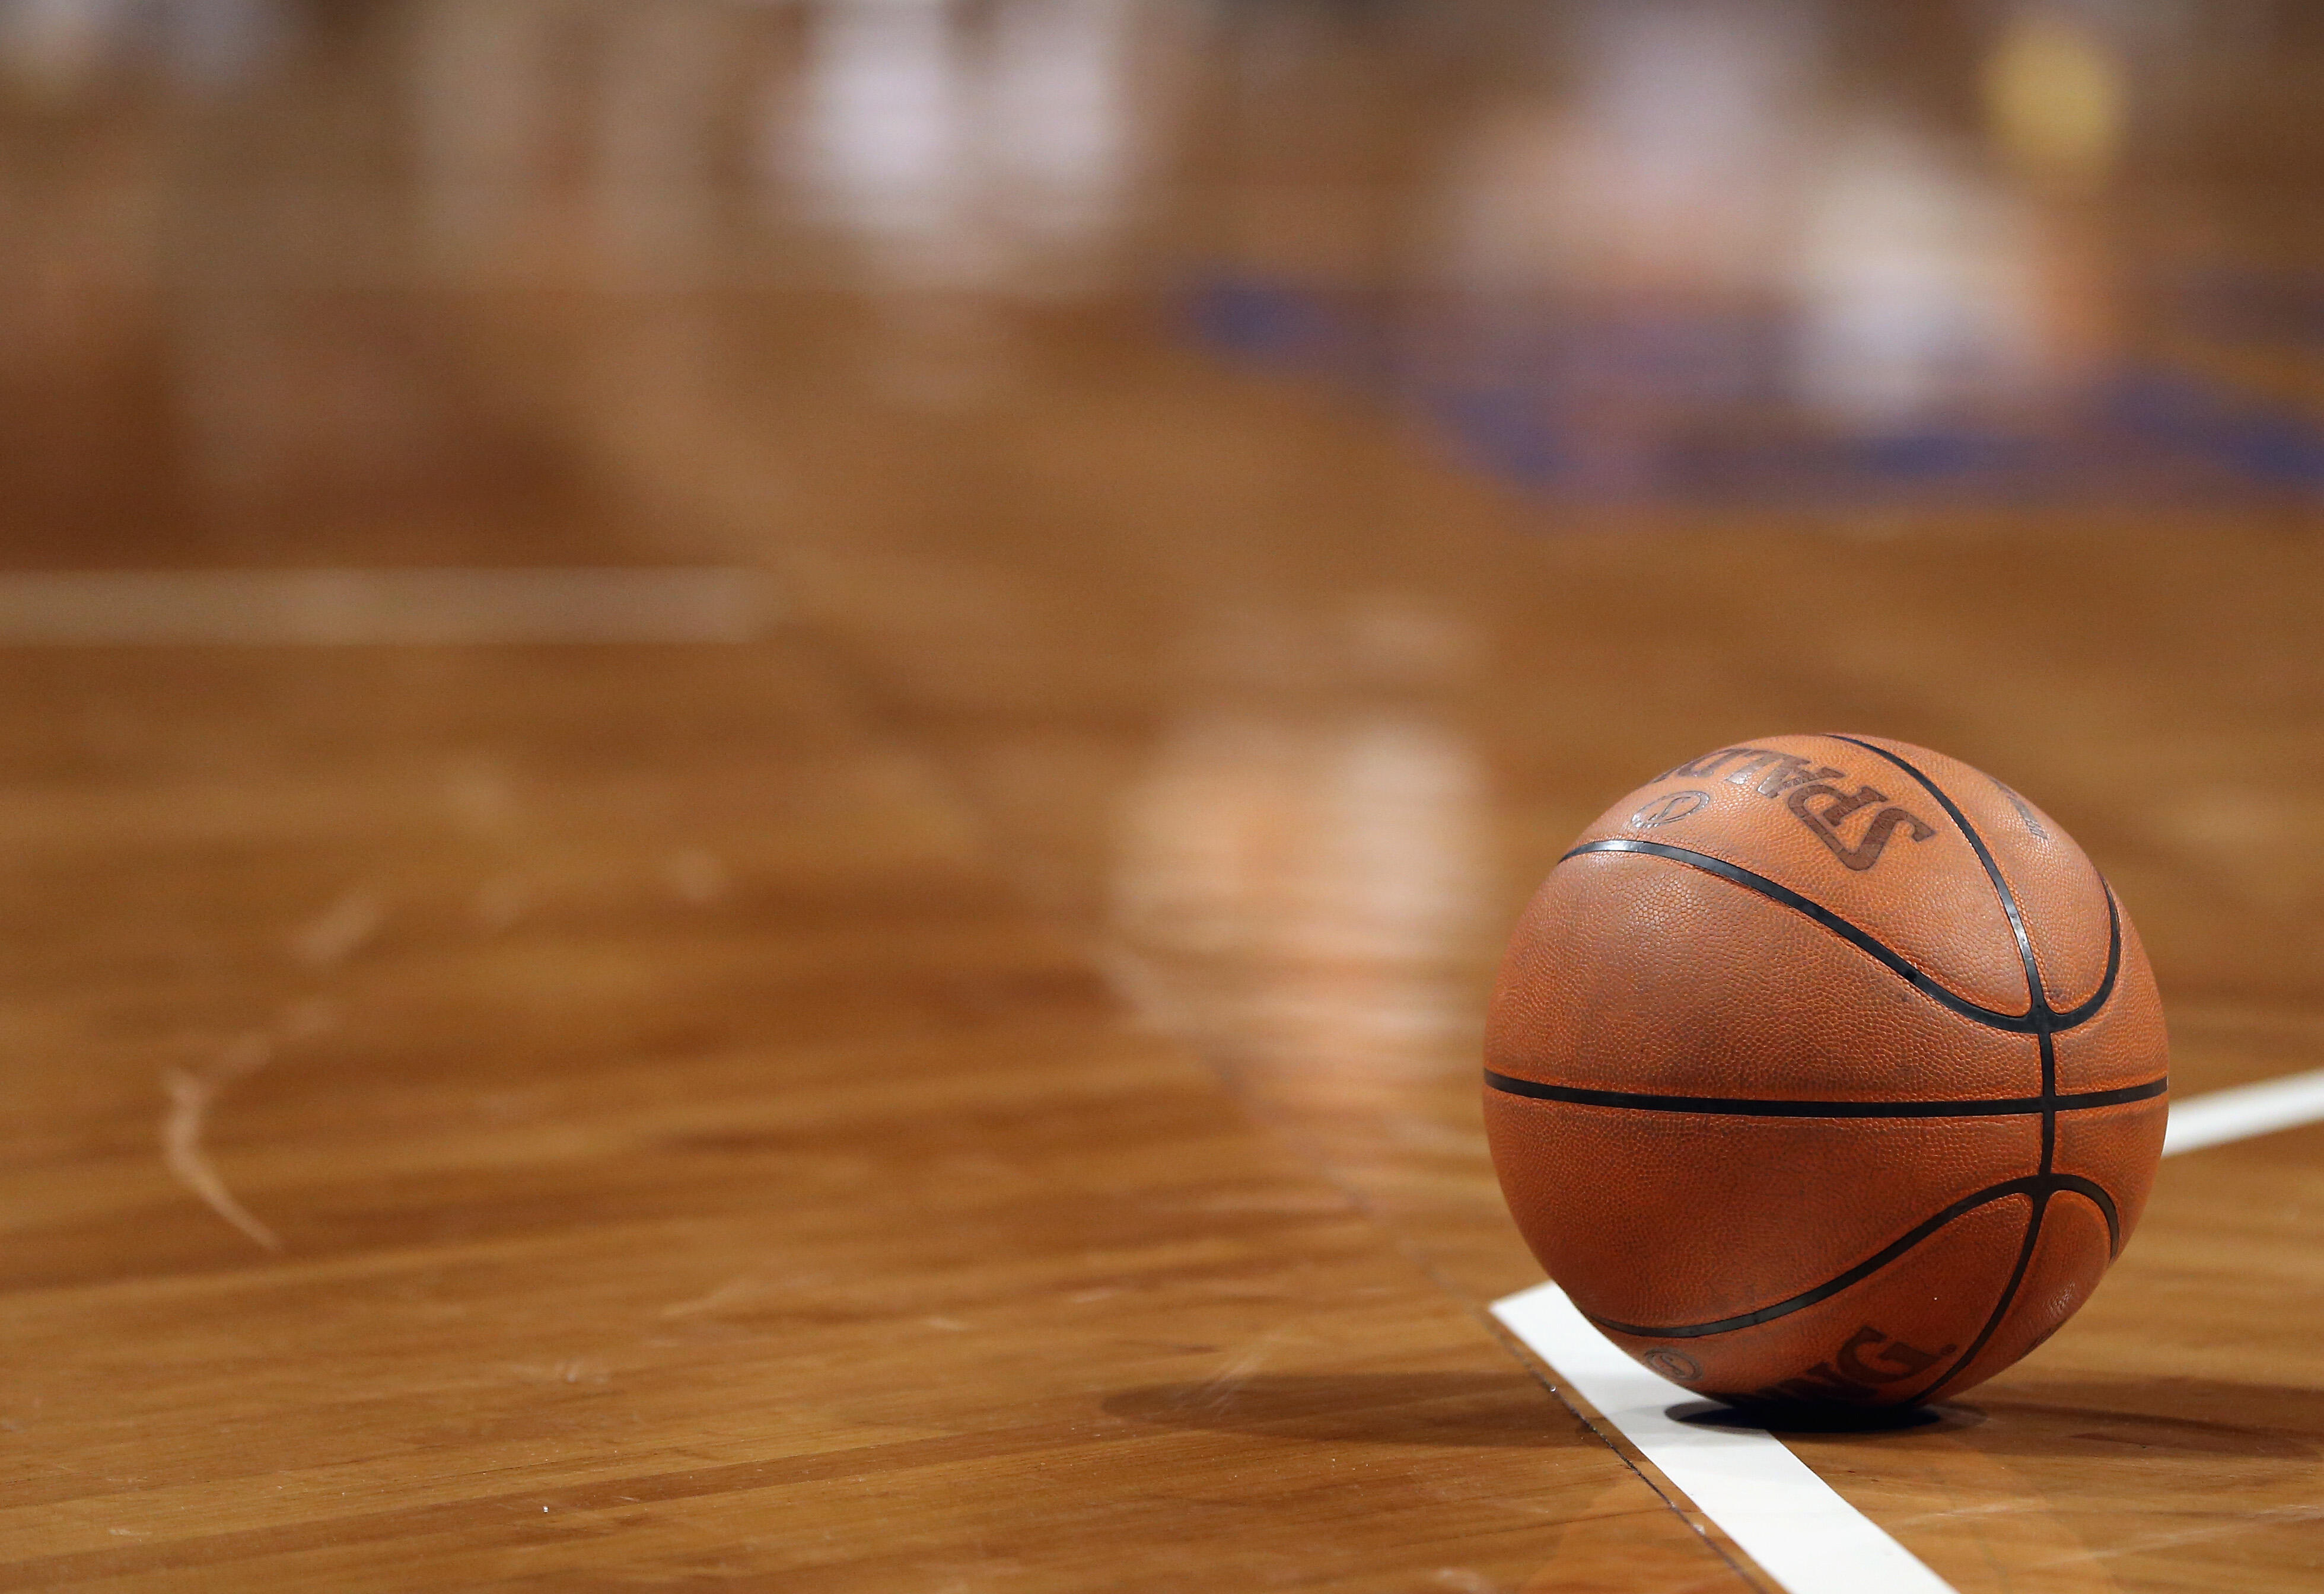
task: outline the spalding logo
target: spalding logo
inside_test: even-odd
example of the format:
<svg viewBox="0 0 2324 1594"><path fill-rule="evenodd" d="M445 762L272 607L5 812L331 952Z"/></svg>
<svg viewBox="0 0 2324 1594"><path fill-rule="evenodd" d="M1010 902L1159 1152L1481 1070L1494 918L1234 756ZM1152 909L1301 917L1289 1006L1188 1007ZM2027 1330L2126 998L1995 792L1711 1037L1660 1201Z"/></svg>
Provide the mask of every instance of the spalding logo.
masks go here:
<svg viewBox="0 0 2324 1594"><path fill-rule="evenodd" d="M1680 1351L1667 1348L1659 1348L1642 1354L1640 1359L1646 1366L1668 1378L1683 1383L1700 1379L1703 1370L1692 1358Z"/></svg>
<svg viewBox="0 0 2324 1594"><path fill-rule="evenodd" d="M1668 825L1688 817L1708 806L1712 799L1708 792L1698 789L1690 789L1666 795L1646 805L1630 816L1628 825L1635 828L1652 828Z"/></svg>
<svg viewBox="0 0 2324 1594"><path fill-rule="evenodd" d="M1752 1399L1771 1402L1788 1400L1861 1401L1876 1387L1923 1375L1959 1348L1950 1341L1933 1352L1922 1350L1868 1324L1861 1326L1830 1361L1819 1362L1803 1375L1754 1392Z"/></svg>
<svg viewBox="0 0 2324 1594"><path fill-rule="evenodd" d="M1860 810L1890 803L1886 794L1866 783L1852 794L1830 782L1856 779L1831 766L1813 766L1802 757L1764 749L1738 747L1720 750L1666 771L1655 780L1708 778L1731 760L1742 760L1724 776L1726 783L1755 791L1761 798L1778 798L1847 869L1859 872L1872 869L1899 829L1914 843L1929 841L1938 833L1919 815L1899 806L1880 806L1861 838L1852 845L1840 834L1840 822ZM1648 804L1630 818L1633 827L1663 825L1701 810L1710 800L1707 794L1692 788ZM1684 799L1687 806L1671 807Z"/></svg>

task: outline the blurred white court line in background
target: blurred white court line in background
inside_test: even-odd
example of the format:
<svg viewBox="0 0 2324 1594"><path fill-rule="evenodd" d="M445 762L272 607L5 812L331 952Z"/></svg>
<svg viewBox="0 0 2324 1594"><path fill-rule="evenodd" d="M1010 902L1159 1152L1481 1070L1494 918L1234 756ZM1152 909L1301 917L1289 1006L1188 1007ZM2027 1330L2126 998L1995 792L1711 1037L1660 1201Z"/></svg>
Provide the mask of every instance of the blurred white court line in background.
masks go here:
<svg viewBox="0 0 2324 1594"><path fill-rule="evenodd" d="M2298 1127L2324 1119L2324 1068L2172 1101L2163 1155L2176 1155Z"/></svg>
<svg viewBox="0 0 2324 1594"><path fill-rule="evenodd" d="M739 643L761 634L774 608L761 575L741 567L662 567L624 568L458 568L21 572L0 575L0 645L472 645L549 643Z"/></svg>

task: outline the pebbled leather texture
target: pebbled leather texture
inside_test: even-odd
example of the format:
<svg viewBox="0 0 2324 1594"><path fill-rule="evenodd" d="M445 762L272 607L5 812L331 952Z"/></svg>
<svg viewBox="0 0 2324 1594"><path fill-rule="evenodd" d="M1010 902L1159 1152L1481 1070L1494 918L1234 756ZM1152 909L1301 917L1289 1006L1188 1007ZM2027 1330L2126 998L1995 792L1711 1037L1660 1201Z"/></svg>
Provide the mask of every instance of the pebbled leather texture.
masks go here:
<svg viewBox="0 0 2324 1594"><path fill-rule="evenodd" d="M1883 1405L1941 1398L1987 1378L2046 1340L2087 1297L2137 1221L2161 1153L2168 1054L2160 1000L2137 935L2090 862L2053 819L1972 766L1906 743L1869 737L1798 734L1740 742L1682 765L1627 795L1585 831L1534 898L1512 935L1488 1019L1485 1117L1497 1168L1517 1225L1553 1278L1630 1353L1701 1393L1731 1400Z"/></svg>

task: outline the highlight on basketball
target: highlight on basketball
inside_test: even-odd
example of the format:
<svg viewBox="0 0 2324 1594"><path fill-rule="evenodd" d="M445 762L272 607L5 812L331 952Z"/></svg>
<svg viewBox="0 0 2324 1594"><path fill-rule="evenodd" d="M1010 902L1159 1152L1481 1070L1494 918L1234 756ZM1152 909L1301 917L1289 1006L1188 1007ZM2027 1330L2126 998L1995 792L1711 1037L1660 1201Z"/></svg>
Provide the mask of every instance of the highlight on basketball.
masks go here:
<svg viewBox="0 0 2324 1594"><path fill-rule="evenodd" d="M2324 6L2270 0L0 0L0 1588L110 1594L602 1594L651 1589L831 1594L2304 1594L2324 1588Z"/></svg>

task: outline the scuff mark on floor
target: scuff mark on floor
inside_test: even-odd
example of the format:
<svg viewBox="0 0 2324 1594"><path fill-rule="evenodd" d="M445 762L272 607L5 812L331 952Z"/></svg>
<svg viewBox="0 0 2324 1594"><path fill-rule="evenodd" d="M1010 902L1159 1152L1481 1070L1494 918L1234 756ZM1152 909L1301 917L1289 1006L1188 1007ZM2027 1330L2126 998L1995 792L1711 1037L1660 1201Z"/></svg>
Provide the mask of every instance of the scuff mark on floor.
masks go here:
<svg viewBox="0 0 2324 1594"><path fill-rule="evenodd" d="M375 935L385 920L385 902L374 892L360 888L349 890L289 938L289 948L295 959L311 968L324 969L343 962Z"/></svg>
<svg viewBox="0 0 2324 1594"><path fill-rule="evenodd" d="M663 1319L673 1319L715 1313L723 1308L747 1301L761 1294L770 1287L767 1282L750 1275L743 1275L727 1280L704 1295L671 1304L662 1309L659 1314Z"/></svg>
<svg viewBox="0 0 2324 1594"><path fill-rule="evenodd" d="M263 1069L273 1055L273 1042L263 1032L251 1032L234 1040L214 1064L198 1070L170 1069L162 1076L169 1101L161 1132L163 1161L170 1173L226 1221L265 1249L279 1251L283 1248L280 1237L240 1203L223 1183L201 1144L208 1109L227 1086Z"/></svg>
<svg viewBox="0 0 2324 1594"><path fill-rule="evenodd" d="M1293 1331L1288 1325L1277 1325L1257 1336L1214 1375L1196 1387L1185 1403L1188 1405L1222 1409L1232 1402L1237 1392L1253 1377L1279 1341L1290 1336Z"/></svg>

